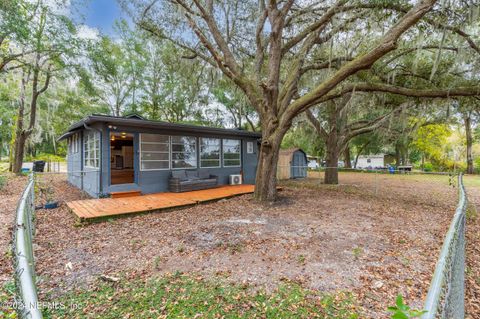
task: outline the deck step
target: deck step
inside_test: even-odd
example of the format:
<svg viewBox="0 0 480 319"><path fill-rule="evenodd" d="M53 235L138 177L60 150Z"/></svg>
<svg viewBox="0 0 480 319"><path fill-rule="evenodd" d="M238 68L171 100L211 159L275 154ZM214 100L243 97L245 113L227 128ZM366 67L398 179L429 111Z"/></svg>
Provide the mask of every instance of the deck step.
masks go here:
<svg viewBox="0 0 480 319"><path fill-rule="evenodd" d="M140 196L142 195L140 190L134 190L132 191L125 191L111 192L110 194L112 199L113 198L120 198L129 197Z"/></svg>

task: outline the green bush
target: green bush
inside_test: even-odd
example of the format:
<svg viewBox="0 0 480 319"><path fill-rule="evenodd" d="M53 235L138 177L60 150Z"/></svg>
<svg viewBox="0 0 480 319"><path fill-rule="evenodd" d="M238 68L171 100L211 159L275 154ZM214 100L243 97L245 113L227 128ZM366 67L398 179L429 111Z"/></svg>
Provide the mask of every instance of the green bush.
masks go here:
<svg viewBox="0 0 480 319"><path fill-rule="evenodd" d="M432 163L426 162L428 163L424 163L423 167L423 171L428 172L432 172L434 168Z"/></svg>
<svg viewBox="0 0 480 319"><path fill-rule="evenodd" d="M65 161L65 157L64 156L54 155L55 154L38 153L37 155L33 157L31 156L27 156L25 159L25 161L30 162L38 160L42 160L48 162L48 161L55 162L63 162Z"/></svg>
<svg viewBox="0 0 480 319"><path fill-rule="evenodd" d="M480 174L480 157L476 157L474 160L474 171L476 174Z"/></svg>

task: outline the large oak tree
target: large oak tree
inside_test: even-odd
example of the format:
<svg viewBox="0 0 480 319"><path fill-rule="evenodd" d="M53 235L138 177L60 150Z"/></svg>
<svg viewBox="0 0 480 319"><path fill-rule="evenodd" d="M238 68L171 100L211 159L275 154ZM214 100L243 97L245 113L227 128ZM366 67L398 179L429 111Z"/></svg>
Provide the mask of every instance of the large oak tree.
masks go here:
<svg viewBox="0 0 480 319"><path fill-rule="evenodd" d="M368 82L368 73L376 62L384 58L394 61L395 57L392 52L420 33L426 33L433 38L441 38L442 33L448 32L457 36L473 50L478 50L477 45L466 32L456 27L449 26L452 22L442 19L447 11L456 8L444 8L434 0L421 0L412 6L409 1L349 1L345 0L329 1L261 1L135 0L133 6L125 4L133 13L136 21L142 28L163 39L169 40L190 54L203 60L219 70L242 90L258 114L263 134L257 171L255 197L263 201L275 200L276 194L276 174L278 154L282 139L292 124L294 118L311 107L355 91L382 92L419 97L447 97L479 94L478 87L436 88L432 90L421 90L411 87L400 87L384 81ZM365 80L352 82L350 78L357 73L366 73ZM381 77L371 72L371 77ZM415 44L413 50L421 49Z"/></svg>

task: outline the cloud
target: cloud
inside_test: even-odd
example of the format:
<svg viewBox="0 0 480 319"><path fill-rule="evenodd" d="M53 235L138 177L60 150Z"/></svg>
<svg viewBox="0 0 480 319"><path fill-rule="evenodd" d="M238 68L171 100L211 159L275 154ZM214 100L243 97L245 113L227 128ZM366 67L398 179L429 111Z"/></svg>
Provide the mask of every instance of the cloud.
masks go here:
<svg viewBox="0 0 480 319"><path fill-rule="evenodd" d="M77 26L77 31L78 37L82 39L93 40L97 39L100 37L100 33L98 29L96 28L94 28L84 24Z"/></svg>

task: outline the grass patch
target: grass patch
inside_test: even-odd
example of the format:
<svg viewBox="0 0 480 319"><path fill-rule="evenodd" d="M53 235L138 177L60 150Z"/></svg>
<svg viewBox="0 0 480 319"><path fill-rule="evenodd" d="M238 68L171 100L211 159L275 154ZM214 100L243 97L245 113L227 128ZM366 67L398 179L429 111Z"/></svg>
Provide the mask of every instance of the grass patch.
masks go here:
<svg viewBox="0 0 480 319"><path fill-rule="evenodd" d="M7 176L3 175L0 175L0 190L2 190L5 186L7 182Z"/></svg>
<svg viewBox="0 0 480 319"><path fill-rule="evenodd" d="M476 220L478 215L475 204L469 201L467 204L466 213L466 218L469 220L475 221Z"/></svg>
<svg viewBox="0 0 480 319"><path fill-rule="evenodd" d="M464 175L463 178L463 180L465 187L480 187L480 176L478 175Z"/></svg>
<svg viewBox="0 0 480 319"><path fill-rule="evenodd" d="M0 162L0 172L7 172L9 167L9 163L7 162Z"/></svg>
<svg viewBox="0 0 480 319"><path fill-rule="evenodd" d="M17 318L17 314L14 305L15 286L13 281L9 281L4 284L0 289L0 318Z"/></svg>
<svg viewBox="0 0 480 319"><path fill-rule="evenodd" d="M213 280L206 280L198 276L179 274L173 274L145 281L137 280L129 281L123 280L118 283L98 282L92 290L82 290L71 292L59 299L51 300L66 306L55 309L45 309L44 313L46 318L202 318L325 318L350 319L359 318L358 309L351 294L342 292L335 295L329 295L302 288L298 284L287 282L283 283L274 291L254 290L247 285L239 285L226 283L220 278Z"/></svg>

